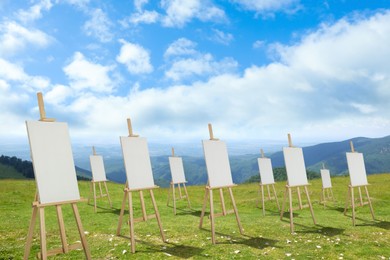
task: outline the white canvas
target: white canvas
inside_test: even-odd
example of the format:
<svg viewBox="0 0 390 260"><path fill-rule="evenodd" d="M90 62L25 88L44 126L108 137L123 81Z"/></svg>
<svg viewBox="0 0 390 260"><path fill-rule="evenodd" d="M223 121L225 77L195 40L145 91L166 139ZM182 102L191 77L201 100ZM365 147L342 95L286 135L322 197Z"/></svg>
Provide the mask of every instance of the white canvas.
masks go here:
<svg viewBox="0 0 390 260"><path fill-rule="evenodd" d="M27 121L26 124L28 135L35 178L37 184L39 196L39 201L41 204L62 202L68 201L79 200L80 198L75 168L71 146L70 138L67 124L62 122L53 122Z"/></svg>
<svg viewBox="0 0 390 260"><path fill-rule="evenodd" d="M270 158L258 158L258 161L259 171L261 179L261 183L264 185L273 184L275 183L273 173L272 167L271 160Z"/></svg>
<svg viewBox="0 0 390 260"><path fill-rule="evenodd" d="M290 147L284 147L283 150L284 157L287 174L289 187L290 186L299 186L306 185L308 184L306 171L303 154L302 148Z"/></svg>
<svg viewBox="0 0 390 260"><path fill-rule="evenodd" d="M332 188L331 179L330 177L330 173L328 169L321 169L320 172L321 172L322 186L324 189L327 188Z"/></svg>
<svg viewBox="0 0 390 260"><path fill-rule="evenodd" d="M209 185L211 188L216 187L223 187L233 185L229 160L227 150L226 144L222 141L206 140L202 140L206 166L208 175Z"/></svg>
<svg viewBox="0 0 390 260"><path fill-rule="evenodd" d="M347 152L346 154L351 184L353 186L357 186L368 185L367 177L363 155L362 153L356 153L358 152L353 153Z"/></svg>
<svg viewBox="0 0 390 260"><path fill-rule="evenodd" d="M103 157L99 155L90 155L90 162L93 180L93 181L97 182L106 181L106 175L104 166Z"/></svg>
<svg viewBox="0 0 390 260"><path fill-rule="evenodd" d="M172 181L174 184L186 182L183 165L182 158L180 157L169 157L169 163L172 177Z"/></svg>
<svg viewBox="0 0 390 260"><path fill-rule="evenodd" d="M142 189L151 188L155 186L153 178L151 163L146 138L138 137L120 137L126 173L129 189Z"/></svg>

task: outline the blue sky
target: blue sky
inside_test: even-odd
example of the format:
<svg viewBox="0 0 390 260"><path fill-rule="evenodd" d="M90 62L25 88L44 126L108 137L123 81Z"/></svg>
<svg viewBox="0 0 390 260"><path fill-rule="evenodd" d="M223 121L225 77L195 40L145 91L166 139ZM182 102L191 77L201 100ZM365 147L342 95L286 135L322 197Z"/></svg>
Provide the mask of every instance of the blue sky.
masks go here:
<svg viewBox="0 0 390 260"><path fill-rule="evenodd" d="M291 133L294 139L303 143L341 140L357 136L377 137L389 135L390 129L390 1L224 0L101 1L75 0L16 1L0 0L0 142L7 143L27 140L24 120L35 120L39 117L36 96L37 91L43 91L47 116L69 123L73 140L82 143L118 143L118 136L127 134L126 118L131 117L135 132L157 143L193 142L208 138L207 123L212 122L215 136L225 140L239 142L263 142L287 139L286 134Z"/></svg>

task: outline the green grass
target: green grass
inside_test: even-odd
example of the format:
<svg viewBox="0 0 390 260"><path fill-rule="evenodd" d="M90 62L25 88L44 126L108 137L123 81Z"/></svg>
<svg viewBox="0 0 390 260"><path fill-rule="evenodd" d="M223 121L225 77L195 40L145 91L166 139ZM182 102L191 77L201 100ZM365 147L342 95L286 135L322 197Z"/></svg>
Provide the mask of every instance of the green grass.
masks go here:
<svg viewBox="0 0 390 260"><path fill-rule="evenodd" d="M167 189L158 189L154 191L168 243L162 243L157 224L155 219L144 222L136 223L135 229L136 237L136 254L130 254L129 238L115 236L123 194L123 185L109 183L108 187L113 203L113 209L109 208L106 200L98 200L98 213L93 213L93 206L83 203L78 204L81 217L93 259L121 259L133 256L140 259L173 258L210 258L214 259L247 258L253 259L267 257L274 259L390 259L390 188L390 174L382 174L368 176L370 184L369 189L377 221L372 220L368 205L357 209L357 226L353 228L350 212L344 217L343 212L349 179L345 177L332 178L334 195L337 201L329 204L326 208L318 204L321 188L320 180L313 180L309 189L316 219L317 225L313 224L309 209L294 211L295 233L290 234L288 217L280 220L275 202L266 202L266 216L262 216L262 210L256 207L258 184L244 184L233 188L234 194L245 235L240 235L234 215L216 218L217 245L212 245L209 219L205 218L203 229L198 228L204 193L204 187L198 186L188 187L192 210L186 209L186 201L178 201L178 214L174 217L172 207L166 207ZM24 250L25 240L32 211L31 204L35 191L35 182L26 180L0 180L0 259L22 259ZM46 220L48 248L55 248L61 245L54 207L48 207L45 212ZM63 210L68 244L80 240L70 206L64 205ZM65 255L58 255L53 259L79 259L84 257L83 251L72 251ZM30 259L35 259L36 254L40 249L37 222ZM86 198L89 194L89 182L81 181L79 185L81 195ZM135 215L141 216L138 194L134 194ZM283 197L284 183L277 183L276 187L280 203ZM149 195L145 192L145 198L148 214L152 214L153 210ZM216 210L220 211L219 195L215 190L214 194ZM129 232L128 224L123 224L122 235L128 236ZM230 200L226 191L224 195L227 208L231 208Z"/></svg>

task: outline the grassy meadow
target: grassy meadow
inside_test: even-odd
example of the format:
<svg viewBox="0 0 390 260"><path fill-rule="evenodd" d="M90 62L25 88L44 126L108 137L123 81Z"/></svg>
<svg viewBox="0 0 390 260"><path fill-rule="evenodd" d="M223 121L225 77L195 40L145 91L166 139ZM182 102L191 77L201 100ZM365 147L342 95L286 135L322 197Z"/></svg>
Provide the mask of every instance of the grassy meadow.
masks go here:
<svg viewBox="0 0 390 260"><path fill-rule="evenodd" d="M352 227L351 211L349 209L347 216L343 215L349 177L336 177L332 179L335 202L329 202L325 208L319 204L321 189L321 179L313 180L309 189L317 224L314 225L308 208L294 212L295 233L290 233L288 214L281 222L275 201L266 202L266 215L262 216L262 209L255 207L258 196L258 184L242 184L232 189L234 194L245 235L240 235L234 214L215 219L217 244L212 246L209 218L205 218L202 230L198 228L204 193L204 186L192 186L188 188L192 209L188 209L185 199L177 202L177 215L173 216L173 208L166 205L168 190L162 188L154 190L167 242L162 242L156 220L152 219L146 222L140 222L135 224L136 244L136 254L130 254L129 225L123 224L121 237L115 235L123 194L123 185L108 182L109 193L113 202L113 209L109 208L107 199L98 199L98 211L94 213L93 207L86 202L78 203L79 211L91 253L93 259L120 259L135 258L139 259L192 258L230 259L235 258L256 259L260 258L281 259L390 259L390 174L368 175L370 194L374 209L376 220L372 221L369 206L359 207L356 212L358 226ZM31 204L35 191L35 182L24 180L0 180L0 259L22 259L24 251L25 241L32 210ZM45 211L48 249L62 246L54 207L47 207ZM63 211L68 243L73 243L80 240L70 205L63 205ZM64 255L57 255L51 259L83 259L83 251L77 250ZM37 222L30 257L34 259L40 248ZM89 197L90 183L82 180L79 184L81 196L85 198ZM142 216L137 192L133 196L135 217ZM144 191L148 214L153 214L153 209L149 194ZM284 192L284 183L277 183L276 189L281 204ZM219 213L221 208L218 191L214 191L214 207ZM227 191L224 195L227 209L232 209ZM295 203L297 194L293 194ZM124 216L128 218L128 210Z"/></svg>

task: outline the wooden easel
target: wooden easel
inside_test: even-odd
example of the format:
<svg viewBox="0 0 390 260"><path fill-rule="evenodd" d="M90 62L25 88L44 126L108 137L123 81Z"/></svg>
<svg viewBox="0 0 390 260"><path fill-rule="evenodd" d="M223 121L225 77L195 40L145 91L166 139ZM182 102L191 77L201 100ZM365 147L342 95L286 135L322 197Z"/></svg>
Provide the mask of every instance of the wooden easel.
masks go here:
<svg viewBox="0 0 390 260"><path fill-rule="evenodd" d="M81 200L42 204L40 201L38 192L37 190L34 201L32 204L33 210L28 232L24 254L24 259L27 260L29 257L31 248L34 229L38 212L39 212L40 232L40 244L41 248L40 253L37 254L37 258L45 260L50 256L62 253L68 253L70 250L83 249L87 260L92 258L87 243L76 203L81 201ZM59 227L62 246L63 247L49 250L47 251L45 218L45 207L49 206L55 206L56 210ZM67 241L62 211L62 204L70 204L72 208L80 236L81 243L72 244L68 244ZM52 118L46 118L42 93L40 92L37 94L40 117L39 121L49 122L53 122L56 120Z"/></svg>
<svg viewBox="0 0 390 260"><path fill-rule="evenodd" d="M260 198L260 194L261 192L261 197L262 205L263 217L265 214L265 200L270 201L274 199L275 199L278 209L279 212L280 210L280 206L278 200L278 199L274 185L274 183L270 184L262 184L262 182L260 182L259 185L259 190L258 194ZM268 196L266 200L264 197L264 186L266 186L268 194ZM264 154L263 149L260 150L262 158L265 158ZM271 196L270 190L270 186L272 187L273 193L275 195ZM257 200L256 207L258 207L259 201L260 200Z"/></svg>
<svg viewBox="0 0 390 260"><path fill-rule="evenodd" d="M106 182L106 180L102 181L96 181L92 178L91 182L90 191L91 195L93 196L94 202L94 211L96 214L97 208L97 199L105 197L107 197L110 207L111 209L112 207L112 203L109 195L108 188ZM100 192L100 195L96 195L96 184L98 184ZM96 152L94 145L92 148L93 152L93 155L97 155ZM103 192L102 187L102 182L104 185L105 189L105 193ZM89 197L88 201L88 205L91 199L91 197Z"/></svg>
<svg viewBox="0 0 390 260"><path fill-rule="evenodd" d="M326 204L326 202L330 201L334 201L333 190L332 192L332 187L324 187L324 185L322 185L322 189L320 201L320 204L323 204L325 208ZM323 162L322 167L322 169L325 170L325 166Z"/></svg>
<svg viewBox="0 0 390 260"><path fill-rule="evenodd" d="M312 216L313 222L316 226L316 221L314 215L314 213L310 199L309 193L307 187L309 184L305 185L295 186L290 186L288 181L287 181L282 208L280 216L281 221L283 219L284 211L287 195L288 194L289 203L290 221L290 230L292 234L294 231L293 214L293 210L303 209L304 208L309 207ZM292 188L297 188L297 192L299 205L299 208L293 208L292 199ZM306 205L302 205L302 203L300 189L301 186L305 187L304 188L305 193L307 197L308 204ZM288 137L289 147L293 147L290 134L288 134Z"/></svg>
<svg viewBox="0 0 390 260"><path fill-rule="evenodd" d="M134 227L134 223L139 222L146 221L149 219L156 218L160 231L161 237L163 242L167 242L166 241L161 222L160 216L154 196L153 189L158 188L158 186L152 187L145 189L129 189L128 181L127 179L124 190L124 195L121 208L118 224L116 235L120 236L122 226L124 211L126 206L126 202L128 199L129 215L130 236L131 244L131 252L135 254L135 240ZM132 193L137 191L139 192L142 213L142 217L138 218L134 218L133 204ZM155 213L147 216L145 205L143 190L149 190L151 198ZM140 136L133 134L131 122L130 117L127 121L129 134L129 137L136 138Z"/></svg>
<svg viewBox="0 0 390 260"><path fill-rule="evenodd" d="M170 183L170 187L168 191L168 195L167 206L169 206L170 199L171 195L171 191L172 193L173 207L174 211L174 215L176 215L176 201L180 199L187 199L188 208L191 209L191 206L188 194L185 183L187 182L174 183L173 180ZM177 185L179 194L179 197L177 198L176 199L175 190L175 185ZM182 184L184 189L185 195L182 195L181 186ZM175 157L175 154L173 146L172 149L172 157Z"/></svg>
<svg viewBox="0 0 390 260"><path fill-rule="evenodd" d="M209 187L209 181L205 188L205 192L203 205L200 220L199 228L202 228L205 212L207 201L209 198L210 208L210 214L209 216L211 224L212 240L212 244L216 244L215 231L215 217L224 216L230 214L235 213L235 215L239 230L243 236L243 230L238 213L238 212L233 194L232 189L235 185L228 186L222 187ZM213 189L219 189L220 198L221 202L222 212L215 215L214 210ZM227 211L225 205L224 197L223 192L223 188L227 188L232 202L233 210ZM212 125L208 124L210 140L217 141L220 139L214 138L213 134Z"/></svg>
<svg viewBox="0 0 390 260"><path fill-rule="evenodd" d="M372 219L375 220L374 212L368 190L368 184L366 185L354 186L352 186L351 182L348 186L348 191L347 198L344 211L344 215L346 215L347 210L351 205L352 209L352 218L353 226L357 225L356 224L355 217L355 209L356 205L355 203L354 188L358 188L359 196L359 200L358 198L359 203L358 207L359 206L369 205L371 214L372 215ZM361 187L364 187L367 201L365 203L362 196L362 194ZM352 140L350 142L351 152L354 153L355 151Z"/></svg>

